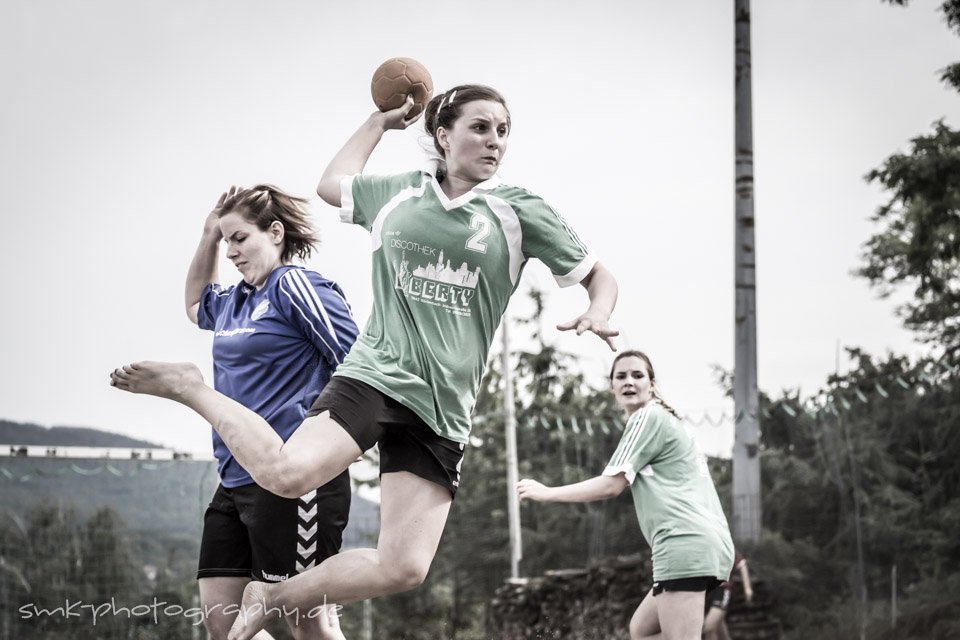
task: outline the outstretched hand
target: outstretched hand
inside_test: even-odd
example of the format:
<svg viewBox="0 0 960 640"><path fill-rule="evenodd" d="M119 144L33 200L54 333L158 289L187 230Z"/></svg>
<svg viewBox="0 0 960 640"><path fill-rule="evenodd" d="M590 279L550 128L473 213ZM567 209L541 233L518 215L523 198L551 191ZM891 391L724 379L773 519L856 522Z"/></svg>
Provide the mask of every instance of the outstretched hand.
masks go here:
<svg viewBox="0 0 960 640"><path fill-rule="evenodd" d="M416 121L422 114L424 109L412 117L408 118L408 114L413 109L414 103L413 95L407 95L406 99L403 105L395 109L383 112L383 126L384 130L395 129L405 129Z"/></svg>
<svg viewBox="0 0 960 640"><path fill-rule="evenodd" d="M607 319L598 314L594 314L588 311L574 319L564 323L558 324L556 328L560 331L564 331L575 330L578 336L587 331L592 332L605 341L612 351L617 351L616 346L612 338L619 335L619 331L609 328Z"/></svg>
<svg viewBox="0 0 960 640"><path fill-rule="evenodd" d="M522 479L517 483L516 488L517 496L521 502L525 500L542 501L546 499L548 487L537 481L530 479Z"/></svg>

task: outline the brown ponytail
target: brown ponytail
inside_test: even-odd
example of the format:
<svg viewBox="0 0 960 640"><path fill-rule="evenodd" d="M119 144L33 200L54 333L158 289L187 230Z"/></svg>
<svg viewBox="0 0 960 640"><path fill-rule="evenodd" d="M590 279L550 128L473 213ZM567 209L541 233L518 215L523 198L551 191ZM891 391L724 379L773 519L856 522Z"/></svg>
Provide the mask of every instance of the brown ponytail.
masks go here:
<svg viewBox="0 0 960 640"><path fill-rule="evenodd" d="M284 244L281 257L282 262L286 263L295 256L305 261L316 248L318 241L305 209L307 200L289 195L276 187L268 184L260 184L250 188L242 189L226 201L221 209L221 216L231 212L236 212L263 231L267 230L274 221L279 221L284 229Z"/></svg>

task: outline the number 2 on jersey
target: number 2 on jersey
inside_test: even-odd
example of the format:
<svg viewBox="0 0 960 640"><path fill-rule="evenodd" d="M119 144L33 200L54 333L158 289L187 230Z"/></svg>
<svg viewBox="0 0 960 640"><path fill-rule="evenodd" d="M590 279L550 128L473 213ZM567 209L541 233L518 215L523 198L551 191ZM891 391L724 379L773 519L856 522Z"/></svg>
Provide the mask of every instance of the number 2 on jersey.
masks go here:
<svg viewBox="0 0 960 640"><path fill-rule="evenodd" d="M465 247L470 250L476 251L482 253L486 253L487 247L483 241L490 232L491 223L487 218L480 214L476 214L471 218L470 227L477 231L467 241Z"/></svg>

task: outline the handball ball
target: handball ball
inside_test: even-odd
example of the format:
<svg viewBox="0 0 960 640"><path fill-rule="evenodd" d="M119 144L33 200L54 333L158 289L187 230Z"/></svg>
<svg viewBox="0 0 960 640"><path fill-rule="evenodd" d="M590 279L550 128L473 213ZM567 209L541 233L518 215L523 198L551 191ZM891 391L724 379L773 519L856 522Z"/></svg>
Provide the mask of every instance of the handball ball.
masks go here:
<svg viewBox="0 0 960 640"><path fill-rule="evenodd" d="M375 70L371 83L371 91L374 102L380 111L387 111L401 107L409 93L413 96L414 105L406 118L412 118L420 114L432 97L433 87L432 78L424 66L412 58L396 57L386 61Z"/></svg>

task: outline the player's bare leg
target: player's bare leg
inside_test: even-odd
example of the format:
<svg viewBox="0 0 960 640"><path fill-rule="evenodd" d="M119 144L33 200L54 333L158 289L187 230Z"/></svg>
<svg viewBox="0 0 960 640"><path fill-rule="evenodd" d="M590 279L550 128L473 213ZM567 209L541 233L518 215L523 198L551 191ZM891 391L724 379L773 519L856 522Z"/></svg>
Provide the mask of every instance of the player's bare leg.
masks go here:
<svg viewBox="0 0 960 640"><path fill-rule="evenodd" d="M662 592L657 598L657 603L663 640L700 640L702 631L704 616L705 591L690 592L686 591Z"/></svg>
<svg viewBox="0 0 960 640"><path fill-rule="evenodd" d="M198 579L201 608L203 615L203 623L208 635L209 640L226 640L230 629L236 617L236 604L240 602L244 588L250 581L248 578L224 577L213 577ZM260 631L253 640L274 640L272 635L264 631Z"/></svg>
<svg viewBox="0 0 960 640"><path fill-rule="evenodd" d="M340 626L339 606L330 604L325 607L321 607L316 611L317 615L308 618L307 624L303 622L302 615L299 624L295 624L290 616L286 617L294 640L313 640L317 638L324 640L347 640ZM254 640L258 640L258 636L254 636Z"/></svg>
<svg viewBox="0 0 960 640"><path fill-rule="evenodd" d="M651 590L643 599L631 619L629 625L629 631L631 640L651 640L660 637L660 627L656 599Z"/></svg>
<svg viewBox="0 0 960 640"><path fill-rule="evenodd" d="M309 611L297 610L286 614L286 619L289 629L294 640L346 640L340 626L338 606L334 604L317 607ZM254 636L253 640L259 640L259 634Z"/></svg>
<svg viewBox="0 0 960 640"><path fill-rule="evenodd" d="M703 622L703 612L705 592L665 591L654 597L651 590L641 603L630 622L630 640L700 640Z"/></svg>
<svg viewBox="0 0 960 640"><path fill-rule="evenodd" d="M711 607L704 618L703 632L705 640L724 640L723 628L724 610L718 607Z"/></svg>
<svg viewBox="0 0 960 640"><path fill-rule="evenodd" d="M111 373L111 384L121 390L158 396L176 401L196 411L218 432L236 459L251 475L256 483L274 494L288 498L297 498L312 489L325 484L343 472L362 452L352 437L326 412L306 419L285 443L273 428L258 414L206 385L194 364L186 363L139 362L118 369Z"/></svg>
<svg viewBox="0 0 960 640"><path fill-rule="evenodd" d="M239 614L229 635L229 640L250 640L277 611L298 609L303 612L326 602L347 603L409 590L422 583L437 550L452 500L449 490L407 472L385 473L381 479L381 529L377 549L354 549L329 557L316 567L278 584L248 583L243 596L243 611Z"/></svg>

